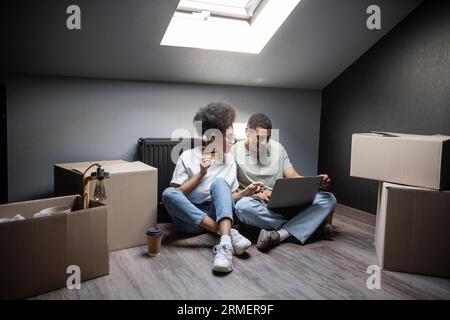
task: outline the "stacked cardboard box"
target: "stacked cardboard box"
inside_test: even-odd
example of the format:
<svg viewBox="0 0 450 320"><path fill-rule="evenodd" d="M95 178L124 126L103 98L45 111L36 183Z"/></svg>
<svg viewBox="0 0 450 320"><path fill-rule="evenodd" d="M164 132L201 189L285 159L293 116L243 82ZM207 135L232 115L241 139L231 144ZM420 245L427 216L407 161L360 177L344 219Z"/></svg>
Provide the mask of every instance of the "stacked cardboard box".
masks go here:
<svg viewBox="0 0 450 320"><path fill-rule="evenodd" d="M450 277L450 196L450 166L450 136L436 135L416 135L378 132L374 133L353 134L352 141L351 163L350 176L380 181L379 189L375 237L375 247L380 265L383 269L437 276Z"/></svg>
<svg viewBox="0 0 450 320"><path fill-rule="evenodd" d="M109 230L109 251L115 251L146 244L146 230L156 225L157 213L157 169L138 161L132 162L121 160L112 160L110 161L98 161L106 171L110 173L110 178L105 180L107 198L104 202L109 206L108 226ZM54 168L54 194L60 196L71 194L83 194L83 173L93 162L74 163L56 164ZM90 198L92 199L96 181L91 181L90 190ZM92 168L86 175L97 169Z"/></svg>
<svg viewBox="0 0 450 320"><path fill-rule="evenodd" d="M103 276L109 273L109 256L107 242L108 227L107 223L108 215L108 206L102 203L91 201L88 209L82 209L82 200L79 195L70 196L7 204L0 206L0 218L11 218L19 214L25 219L0 223L0 299L21 299L65 287L71 273L67 274L69 266L79 266L81 281ZM61 206L71 207L72 213L57 213L50 216L34 217L35 214L46 208Z"/></svg>

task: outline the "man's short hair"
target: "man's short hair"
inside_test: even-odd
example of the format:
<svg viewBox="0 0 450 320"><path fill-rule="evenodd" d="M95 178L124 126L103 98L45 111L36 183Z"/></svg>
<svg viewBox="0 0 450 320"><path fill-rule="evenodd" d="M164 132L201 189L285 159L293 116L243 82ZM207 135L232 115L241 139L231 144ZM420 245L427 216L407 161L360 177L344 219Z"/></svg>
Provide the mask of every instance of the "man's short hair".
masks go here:
<svg viewBox="0 0 450 320"><path fill-rule="evenodd" d="M200 121L202 125L201 132L202 136L207 130L214 129L218 130L222 133L225 133L228 128L232 125L236 117L236 112L234 107L230 104L226 102L212 102L203 107L201 107L195 116L193 121Z"/></svg>
<svg viewBox="0 0 450 320"><path fill-rule="evenodd" d="M247 127L250 129L255 129L259 127L265 129L272 129L272 122L271 120L266 114L262 113L254 113L249 119L247 123Z"/></svg>

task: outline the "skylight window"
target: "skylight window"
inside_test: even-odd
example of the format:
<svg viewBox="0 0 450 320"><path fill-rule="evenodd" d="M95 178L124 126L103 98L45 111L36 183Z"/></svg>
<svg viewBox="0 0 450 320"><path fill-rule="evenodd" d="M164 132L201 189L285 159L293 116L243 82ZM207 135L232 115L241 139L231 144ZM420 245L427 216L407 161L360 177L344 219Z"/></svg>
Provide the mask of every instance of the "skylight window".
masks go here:
<svg viewBox="0 0 450 320"><path fill-rule="evenodd" d="M241 52L259 54L264 47L298 4L301 0L181 0L178 6L162 40L161 45Z"/></svg>
<svg viewBox="0 0 450 320"><path fill-rule="evenodd" d="M261 0L181 0L177 8L177 11L184 11L192 13L195 12L201 13L202 11L206 11L213 15L231 18L235 18L249 20L253 15Z"/></svg>

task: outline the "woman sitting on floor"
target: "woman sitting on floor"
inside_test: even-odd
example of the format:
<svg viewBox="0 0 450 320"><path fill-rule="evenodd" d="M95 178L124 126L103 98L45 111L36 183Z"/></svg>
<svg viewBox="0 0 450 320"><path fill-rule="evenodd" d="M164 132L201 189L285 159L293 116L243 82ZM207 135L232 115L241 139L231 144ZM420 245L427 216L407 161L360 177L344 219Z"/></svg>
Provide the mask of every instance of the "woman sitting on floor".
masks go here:
<svg viewBox="0 0 450 320"><path fill-rule="evenodd" d="M163 202L177 229L182 232L190 234L198 234L208 231L221 235L220 243L214 247L214 256L213 271L220 272L229 272L233 270L232 258L233 254L243 254L252 243L236 230L232 228L235 201L258 192L260 187L260 183L253 183L243 190L238 191L237 171L235 161L229 151L235 139L232 125L236 117L235 109L227 103L211 103L200 109L193 120L201 123L201 133L205 141L204 145L190 150L184 151L179 158L174 171L171 186L163 192Z"/></svg>

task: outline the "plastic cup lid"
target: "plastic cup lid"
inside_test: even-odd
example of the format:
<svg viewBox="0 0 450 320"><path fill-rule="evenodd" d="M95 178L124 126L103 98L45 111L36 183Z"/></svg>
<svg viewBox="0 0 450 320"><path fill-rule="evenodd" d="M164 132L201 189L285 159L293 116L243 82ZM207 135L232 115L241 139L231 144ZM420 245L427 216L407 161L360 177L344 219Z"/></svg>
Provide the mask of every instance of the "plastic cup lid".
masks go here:
<svg viewBox="0 0 450 320"><path fill-rule="evenodd" d="M148 229L146 233L148 235L158 235L162 234L162 229L158 227L155 227Z"/></svg>

